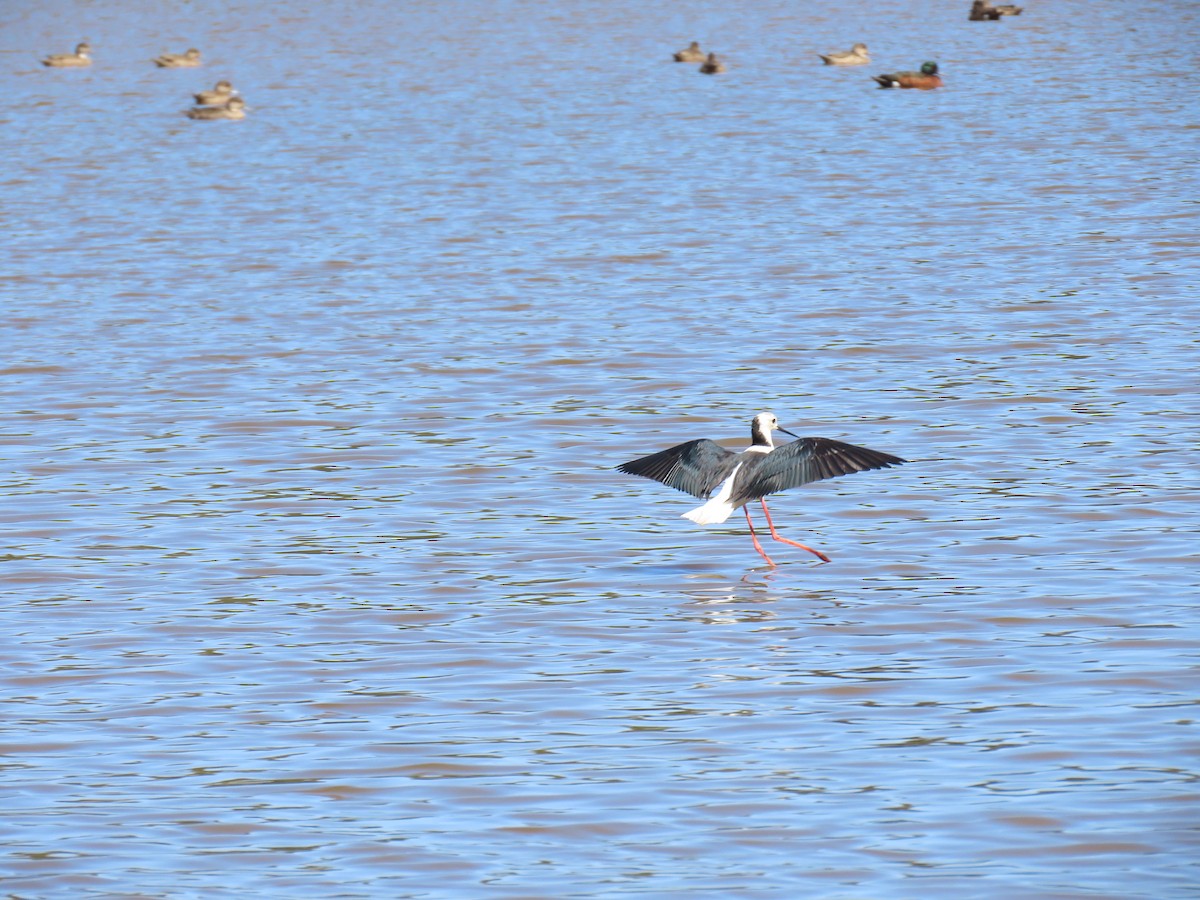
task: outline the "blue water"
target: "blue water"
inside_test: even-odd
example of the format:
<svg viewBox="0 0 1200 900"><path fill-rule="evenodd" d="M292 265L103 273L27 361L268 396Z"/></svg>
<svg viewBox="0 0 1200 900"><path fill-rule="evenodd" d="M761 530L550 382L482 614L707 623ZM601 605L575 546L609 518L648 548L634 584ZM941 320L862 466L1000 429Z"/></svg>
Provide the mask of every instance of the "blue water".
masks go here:
<svg viewBox="0 0 1200 900"><path fill-rule="evenodd" d="M6 233L0 506L7 548L0 578L3 787L0 882L10 897L334 897L1177 898L1196 896L1196 483L1196 119L1186 52L1198 30L1195 4L1031 3L1020 18L969 24L966 1L904 6L704 3L657 11L619 2L301 6L55 2L11 11L0 32L10 103L0 112ZM768 540L771 568L753 550L741 515L705 530L679 518L696 500L613 467L694 437L741 446L762 409L790 428L902 455L909 465L811 485L770 501L780 533L829 553L832 563ZM189 96L228 76L251 106L243 122L188 121ZM947 84L936 92L875 90L870 74L917 67L937 59ZM724 57L729 72L708 78L669 57L693 39ZM42 69L36 58L90 40L96 64L78 71ZM871 65L831 70L816 55L867 42ZM149 59L195 45L202 69L156 70Z"/></svg>

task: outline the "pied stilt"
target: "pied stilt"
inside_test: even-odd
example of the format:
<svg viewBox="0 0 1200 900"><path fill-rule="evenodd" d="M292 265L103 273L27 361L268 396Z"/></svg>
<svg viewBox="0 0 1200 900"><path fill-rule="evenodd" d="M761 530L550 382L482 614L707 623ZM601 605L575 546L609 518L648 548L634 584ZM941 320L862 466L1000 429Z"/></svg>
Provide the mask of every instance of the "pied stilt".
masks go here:
<svg viewBox="0 0 1200 900"><path fill-rule="evenodd" d="M755 548L768 564L775 565L759 543L747 506L752 500L760 500L772 539L804 549L828 563L829 557L819 551L783 537L776 532L765 501L767 495L816 481L862 471L892 467L907 461L896 456L822 437L804 437L775 448L772 434L775 429L796 438L795 434L780 427L775 414L764 412L755 416L751 423L752 444L741 453L732 452L707 439L693 440L654 454L618 465L617 469L624 473L649 478L708 501L681 516L699 524L723 523L737 508L743 508Z"/></svg>

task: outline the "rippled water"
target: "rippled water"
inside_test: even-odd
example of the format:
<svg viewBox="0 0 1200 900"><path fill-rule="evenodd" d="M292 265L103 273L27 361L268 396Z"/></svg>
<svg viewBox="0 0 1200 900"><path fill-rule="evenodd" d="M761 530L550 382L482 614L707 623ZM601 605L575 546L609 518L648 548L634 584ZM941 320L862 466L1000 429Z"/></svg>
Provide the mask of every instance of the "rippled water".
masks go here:
<svg viewBox="0 0 1200 900"><path fill-rule="evenodd" d="M1197 891L1196 597L1197 115L1189 63L1200 11L1193 3L1031 2L1021 18L969 24L966 2L707 4L648 9L636 3L169 4L118 3L51 3L8 10L0 50L10 95L2 113L6 352L0 357L4 515L0 879L6 896L741 897L1192 897ZM768 408L791 430L861 443L912 460L908 466L815 484L772 501L780 531L830 553L831 565L779 543L764 567L738 518L706 530L678 518L693 498L613 471L615 464L696 437L745 442L750 415ZM189 122L179 111L220 77L230 77L252 107L245 122ZM914 67L937 58L948 84L937 93L874 90L869 74ZM668 57L693 39L725 57L729 73L710 79ZM89 39L96 65L79 71L41 69L35 58ZM828 70L815 54L868 43L871 66ZM155 70L151 57L195 45L206 55L200 70Z"/></svg>

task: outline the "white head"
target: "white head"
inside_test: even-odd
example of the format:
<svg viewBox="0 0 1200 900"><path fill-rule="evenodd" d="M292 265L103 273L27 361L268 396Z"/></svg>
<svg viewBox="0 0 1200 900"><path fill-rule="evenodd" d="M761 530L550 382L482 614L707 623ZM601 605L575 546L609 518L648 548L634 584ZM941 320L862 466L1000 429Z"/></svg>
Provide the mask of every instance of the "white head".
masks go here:
<svg viewBox="0 0 1200 900"><path fill-rule="evenodd" d="M792 433L780 427L777 417L772 412L762 412L754 417L751 424L752 438L752 446L760 446L769 449L774 447L772 433L777 430L795 437Z"/></svg>

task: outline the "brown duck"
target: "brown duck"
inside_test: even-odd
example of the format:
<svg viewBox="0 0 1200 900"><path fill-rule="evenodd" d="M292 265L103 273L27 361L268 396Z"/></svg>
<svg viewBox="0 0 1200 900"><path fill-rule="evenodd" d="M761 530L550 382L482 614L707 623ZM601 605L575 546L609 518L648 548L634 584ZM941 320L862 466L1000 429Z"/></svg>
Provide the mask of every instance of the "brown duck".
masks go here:
<svg viewBox="0 0 1200 900"><path fill-rule="evenodd" d="M245 102L241 97L233 96L223 106L207 107L195 107L184 112L188 117L195 120L220 120L224 119L235 120L245 119Z"/></svg>
<svg viewBox="0 0 1200 900"><path fill-rule="evenodd" d="M872 76L881 88L903 88L927 90L940 87L944 84L938 73L938 66L936 62L928 61L923 63L919 72L901 72Z"/></svg>
<svg viewBox="0 0 1200 900"><path fill-rule="evenodd" d="M697 41L693 41L688 47L673 54L674 61L679 62L703 62L705 59L705 54L700 48Z"/></svg>
<svg viewBox="0 0 1200 900"><path fill-rule="evenodd" d="M182 67L196 67L201 65L201 55L199 49L191 48L182 54L165 53L157 57L153 61L156 66L169 68Z"/></svg>
<svg viewBox="0 0 1200 900"><path fill-rule="evenodd" d="M84 67L92 65L90 54L90 45L86 42L81 42L76 47L73 54L52 54L45 57L42 61L43 65L49 67Z"/></svg>
<svg viewBox="0 0 1200 900"><path fill-rule="evenodd" d="M199 92L193 95L197 104L203 106L223 106L233 97L236 91L228 80L222 80L217 82L213 90Z"/></svg>

